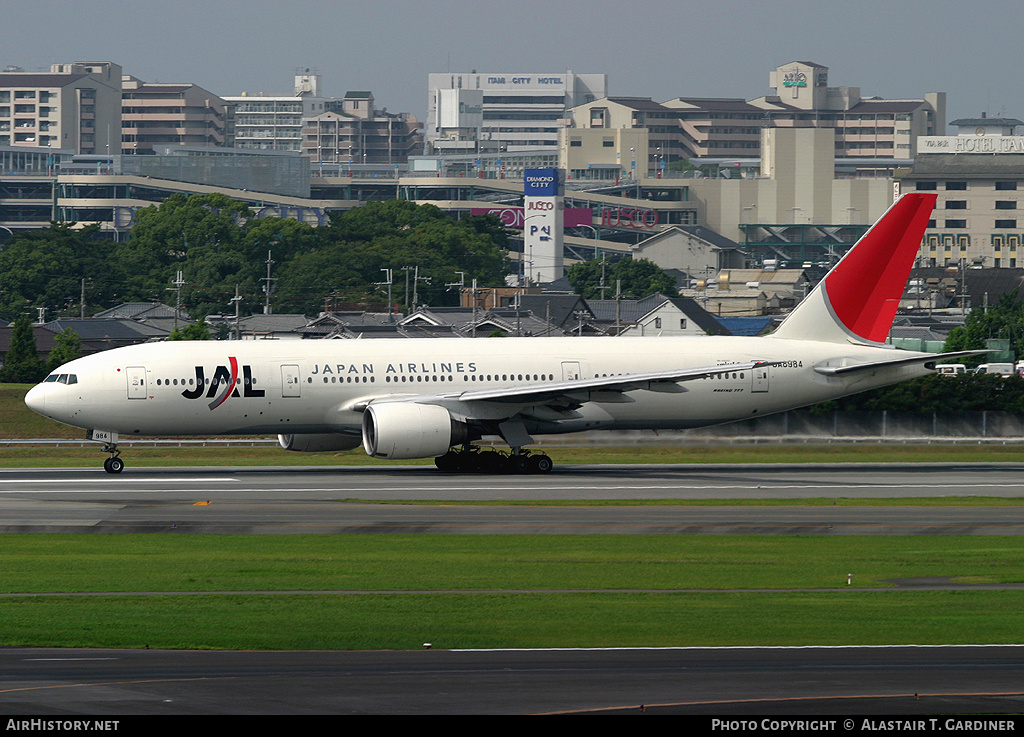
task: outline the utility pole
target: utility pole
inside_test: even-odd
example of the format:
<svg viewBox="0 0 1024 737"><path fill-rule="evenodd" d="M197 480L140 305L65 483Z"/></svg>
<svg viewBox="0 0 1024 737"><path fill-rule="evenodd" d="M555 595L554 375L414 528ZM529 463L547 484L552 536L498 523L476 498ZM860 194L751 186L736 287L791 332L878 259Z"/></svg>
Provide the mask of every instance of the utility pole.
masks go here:
<svg viewBox="0 0 1024 737"><path fill-rule="evenodd" d="M242 299L239 294L239 286L236 284L235 296L230 301L234 303L235 311L235 340L240 340L240 303Z"/></svg>
<svg viewBox="0 0 1024 737"><path fill-rule="evenodd" d="M266 262L267 268L267 276L260 280L265 281L264 290L266 294L265 300L264 313L267 315L272 314L272 310L270 302L270 296L273 290L273 282L277 280L271 278L271 268L274 262L271 256L271 252L269 249Z"/></svg>
<svg viewBox="0 0 1024 737"><path fill-rule="evenodd" d="M178 322L181 305L181 290L184 285L188 283L183 280L183 271L177 270L176 279L172 283L174 287L168 287L167 291L176 291L176 298L174 318L174 330L178 330Z"/></svg>
<svg viewBox="0 0 1024 737"><path fill-rule="evenodd" d="M476 338L477 318L477 299L476 295L477 291L477 279L474 278L472 282L472 290L471 294L472 300L472 317L473 321L472 330L472 337Z"/></svg>
<svg viewBox="0 0 1024 737"><path fill-rule="evenodd" d="M384 282L376 283L379 285L386 285L388 293L388 322L393 324L392 289L392 269L379 269L386 274L386 281Z"/></svg>
<svg viewBox="0 0 1024 737"><path fill-rule="evenodd" d="M401 268L405 273L405 291L404 304L407 315L410 311L410 304L409 300L410 290L410 279L409 274L413 269L414 267L408 265Z"/></svg>
<svg viewBox="0 0 1024 737"><path fill-rule="evenodd" d="M413 297L413 309L417 308L418 304L418 285L421 280L428 284L431 280L431 277L419 277L418 274L418 265L417 265L414 272Z"/></svg>
<svg viewBox="0 0 1024 737"><path fill-rule="evenodd" d="M83 277L81 280L80 308L80 319L85 319L85 291L86 283L87 279Z"/></svg>
<svg viewBox="0 0 1024 737"><path fill-rule="evenodd" d="M621 335L620 319L621 303L621 279L616 279L616 294L615 298L616 302L616 319L615 324L616 332L616 336Z"/></svg>

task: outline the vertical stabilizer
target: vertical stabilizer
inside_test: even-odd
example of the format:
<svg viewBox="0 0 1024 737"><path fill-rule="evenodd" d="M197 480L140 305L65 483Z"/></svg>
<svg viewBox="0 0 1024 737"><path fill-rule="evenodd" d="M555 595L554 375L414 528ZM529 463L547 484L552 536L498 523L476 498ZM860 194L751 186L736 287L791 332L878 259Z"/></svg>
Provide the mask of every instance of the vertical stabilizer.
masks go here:
<svg viewBox="0 0 1024 737"><path fill-rule="evenodd" d="M937 197L933 194L915 192L904 195L893 204L786 319L772 336L780 338L824 341L829 342L882 343L886 340Z"/></svg>

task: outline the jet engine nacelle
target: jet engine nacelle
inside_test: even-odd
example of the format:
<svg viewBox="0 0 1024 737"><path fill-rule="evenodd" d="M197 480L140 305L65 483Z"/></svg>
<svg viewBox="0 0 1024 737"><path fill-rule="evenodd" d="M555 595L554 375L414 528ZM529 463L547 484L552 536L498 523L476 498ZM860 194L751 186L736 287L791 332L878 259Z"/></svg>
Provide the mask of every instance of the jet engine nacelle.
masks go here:
<svg viewBox="0 0 1024 737"><path fill-rule="evenodd" d="M363 445L367 454L374 457L393 459L407 459L437 457L447 452L452 445L460 444L466 440L467 430L466 425L453 419L447 409L436 405L407 402L372 404L364 411L362 422Z"/></svg>
<svg viewBox="0 0 1024 737"><path fill-rule="evenodd" d="M279 444L286 450L300 452L316 452L348 450L358 447L361 439L357 436L332 433L325 434L282 434L278 436Z"/></svg>

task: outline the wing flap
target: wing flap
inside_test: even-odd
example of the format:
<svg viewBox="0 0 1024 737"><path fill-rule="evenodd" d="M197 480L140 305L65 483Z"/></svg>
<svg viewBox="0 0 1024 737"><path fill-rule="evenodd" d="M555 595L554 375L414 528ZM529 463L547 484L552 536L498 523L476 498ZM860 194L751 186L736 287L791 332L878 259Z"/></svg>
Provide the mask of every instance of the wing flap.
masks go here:
<svg viewBox="0 0 1024 737"><path fill-rule="evenodd" d="M678 383L700 379L728 372L748 371L764 363L760 361L746 362L668 371L598 377L585 379L467 391L444 396L466 402L487 401L521 404L536 404L568 400L575 403L589 401L621 402L630 400L620 398L624 393L639 390L676 393L687 391Z"/></svg>

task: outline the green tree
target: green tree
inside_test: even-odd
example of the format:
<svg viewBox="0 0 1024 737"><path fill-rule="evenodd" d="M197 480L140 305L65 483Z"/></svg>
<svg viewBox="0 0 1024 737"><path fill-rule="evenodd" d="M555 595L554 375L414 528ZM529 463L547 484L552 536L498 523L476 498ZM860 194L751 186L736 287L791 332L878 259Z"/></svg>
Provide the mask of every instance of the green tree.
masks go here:
<svg viewBox="0 0 1024 737"><path fill-rule="evenodd" d="M81 355L81 339L77 332L67 327L55 337L56 344L49 354L47 363L50 374L64 364L76 359Z"/></svg>
<svg viewBox="0 0 1024 737"><path fill-rule="evenodd" d="M21 316L14 321L10 345L6 355L3 367L0 371L0 382L15 383L35 383L42 380L47 375L47 366L39 357L31 319L27 316Z"/></svg>
<svg viewBox="0 0 1024 737"><path fill-rule="evenodd" d="M657 293L673 296L677 295L674 279L650 260L642 259L621 258L614 261L606 261L596 260L575 264L568 269L567 277L575 292L585 299L602 299L600 287L603 273L605 288L604 298L614 297L616 281L620 279L622 294L638 299Z"/></svg>
<svg viewBox="0 0 1024 737"><path fill-rule="evenodd" d="M183 328L175 328L169 335L167 340L174 341L212 340L209 326L203 318L187 325Z"/></svg>
<svg viewBox="0 0 1024 737"><path fill-rule="evenodd" d="M305 249L280 270L278 300L308 313L319 311L327 294L344 302L386 301L385 270L391 270L393 303L400 306L404 302L406 277L413 278L414 272L403 271L404 267L418 267L419 283L415 286L421 302L434 305L458 304L459 294L447 285L459 282L461 271L467 284L476 279L479 287L502 285L512 266L503 247L507 237L499 221L491 218L471 218L456 220L434 206L397 200L371 203L347 212L332 215L330 225L319 229L319 247L315 250Z"/></svg>
<svg viewBox="0 0 1024 737"><path fill-rule="evenodd" d="M1008 339L1017 359L1024 357L1024 302L1019 295L1018 290L1014 290L1001 296L994 306L987 308L977 307L972 309L966 318L964 327L958 327L949 332L943 351L978 350L985 349L987 339ZM964 359L965 364L974 366L988 361L987 356L981 355Z"/></svg>
<svg viewBox="0 0 1024 737"><path fill-rule="evenodd" d="M98 224L76 229L69 224L54 224L47 228L19 232L5 243L0 253L0 313L16 316L29 308L44 307L50 315L78 314L82 279L88 279L86 294L90 304L107 306L117 288L116 279L112 278L109 260L111 245L100 240Z"/></svg>
<svg viewBox="0 0 1024 737"><path fill-rule="evenodd" d="M116 245L115 256L124 301L164 299L165 291L180 269L189 288L182 292L184 302L192 307L196 303L195 290L220 285L226 279L234 285L233 277L245 264L244 256L238 253L245 234L244 223L253 214L245 204L218 193L201 195L174 194L159 205L148 207L137 212L129 240ZM217 309L223 309L218 300Z"/></svg>

